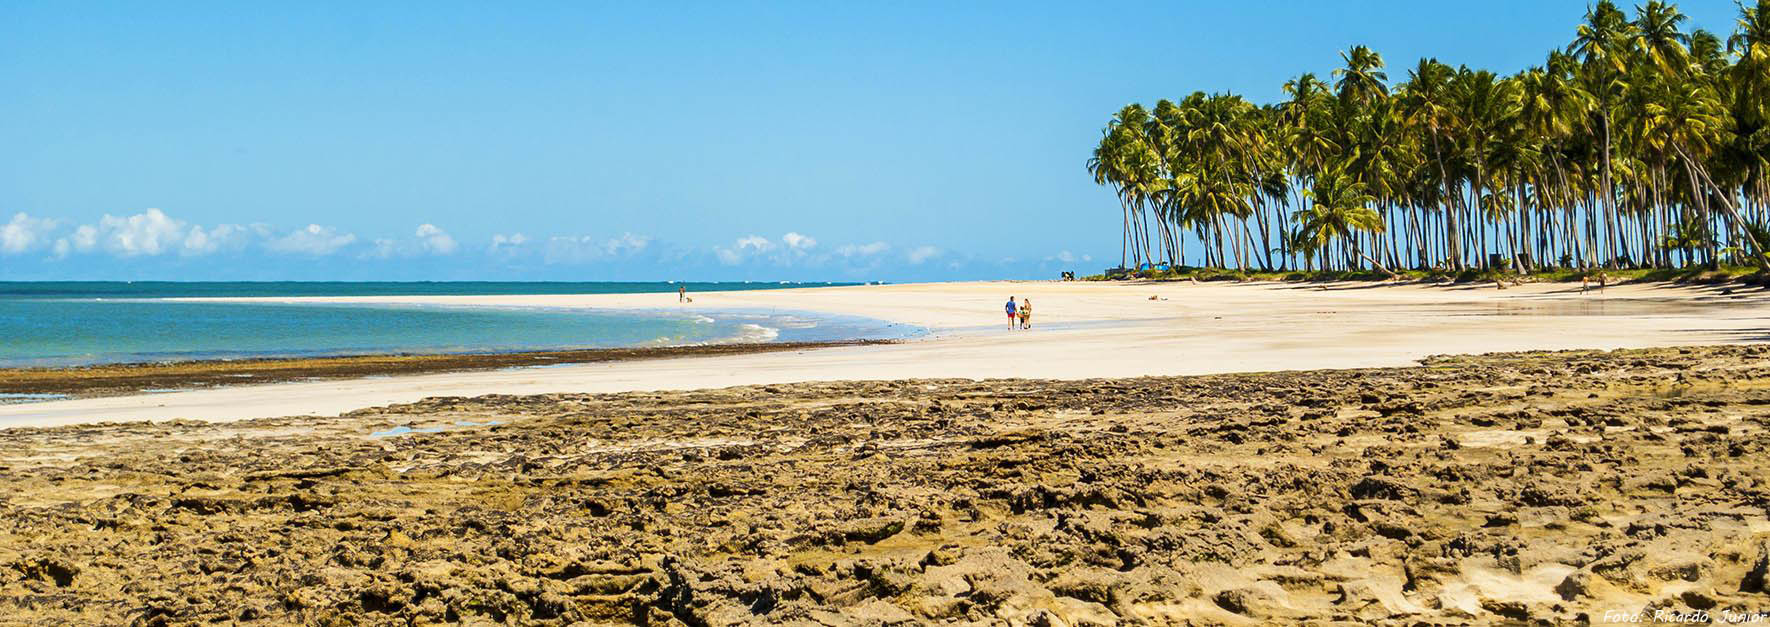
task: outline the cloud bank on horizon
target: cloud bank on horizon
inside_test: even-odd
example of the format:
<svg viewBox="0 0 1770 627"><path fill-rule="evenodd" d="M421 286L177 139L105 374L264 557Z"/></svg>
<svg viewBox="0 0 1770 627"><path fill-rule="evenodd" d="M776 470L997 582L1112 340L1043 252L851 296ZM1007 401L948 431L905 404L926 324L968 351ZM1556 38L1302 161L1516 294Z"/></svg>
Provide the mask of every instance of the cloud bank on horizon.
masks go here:
<svg viewBox="0 0 1770 627"><path fill-rule="evenodd" d="M828 244L809 234L791 230L778 236L746 233L712 245L696 245L627 232L616 235L497 233L480 242L458 238L440 225L424 222L402 236L364 237L336 225L196 224L152 208L125 215L106 214L90 224L18 211L0 225L0 280L114 279L227 280L664 280L928 280L978 278L1051 278L1059 271L1092 268L1093 257L1062 250L1029 262L1014 258L986 259L925 244L875 241Z"/></svg>

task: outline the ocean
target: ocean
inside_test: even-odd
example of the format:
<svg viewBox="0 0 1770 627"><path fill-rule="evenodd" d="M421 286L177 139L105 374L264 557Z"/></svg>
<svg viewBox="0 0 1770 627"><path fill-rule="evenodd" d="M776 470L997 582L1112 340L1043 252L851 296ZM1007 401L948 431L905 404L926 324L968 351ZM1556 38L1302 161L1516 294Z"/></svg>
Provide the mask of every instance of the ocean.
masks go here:
<svg viewBox="0 0 1770 627"><path fill-rule="evenodd" d="M692 292L843 285L835 283L503 282L0 282L0 366L66 366L163 361L397 353L456 353L678 345L721 342L806 341L903 338L920 330L868 319L794 313L737 311L653 312L573 309L457 306L182 302L171 298L216 297L670 293L685 285Z"/></svg>

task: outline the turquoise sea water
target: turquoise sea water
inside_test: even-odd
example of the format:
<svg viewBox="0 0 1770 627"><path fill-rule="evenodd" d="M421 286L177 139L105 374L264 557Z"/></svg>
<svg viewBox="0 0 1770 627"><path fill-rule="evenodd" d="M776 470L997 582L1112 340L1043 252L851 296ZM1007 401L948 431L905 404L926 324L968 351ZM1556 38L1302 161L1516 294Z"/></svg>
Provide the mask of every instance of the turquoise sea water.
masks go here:
<svg viewBox="0 0 1770 627"><path fill-rule="evenodd" d="M0 366L55 366L197 359L397 353L481 352L687 344L742 341L804 341L905 337L919 330L870 320L775 312L640 312L545 308L181 302L162 299L183 297L673 293L679 283L575 283L461 282L366 283L0 282ZM686 283L690 292L815 286L835 284Z"/></svg>

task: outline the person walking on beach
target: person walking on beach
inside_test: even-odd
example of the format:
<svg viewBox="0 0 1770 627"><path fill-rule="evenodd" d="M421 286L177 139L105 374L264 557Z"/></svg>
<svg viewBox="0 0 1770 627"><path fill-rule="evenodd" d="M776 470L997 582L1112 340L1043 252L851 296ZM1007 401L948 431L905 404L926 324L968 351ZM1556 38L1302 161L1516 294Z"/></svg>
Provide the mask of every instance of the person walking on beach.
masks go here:
<svg viewBox="0 0 1770 627"><path fill-rule="evenodd" d="M686 302L686 286L679 286L679 303Z"/></svg>
<svg viewBox="0 0 1770 627"><path fill-rule="evenodd" d="M1031 310L1030 299L1026 297L1022 302L1018 310L1019 320L1021 329L1030 329L1030 322Z"/></svg>
<svg viewBox="0 0 1770 627"><path fill-rule="evenodd" d="M1015 329L1017 318L1017 304L1014 298L1010 296L1006 303L1005 308L1008 319L1008 328L1011 330Z"/></svg>

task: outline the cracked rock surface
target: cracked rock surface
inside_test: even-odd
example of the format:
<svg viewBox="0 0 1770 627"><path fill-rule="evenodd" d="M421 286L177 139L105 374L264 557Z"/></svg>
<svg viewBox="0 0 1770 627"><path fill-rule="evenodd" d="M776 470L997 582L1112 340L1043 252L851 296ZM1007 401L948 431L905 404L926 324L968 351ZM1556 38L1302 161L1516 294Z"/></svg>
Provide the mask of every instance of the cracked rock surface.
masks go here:
<svg viewBox="0 0 1770 627"><path fill-rule="evenodd" d="M1444 357L1410 368L1081 381L949 380L814 383L681 392L430 399L327 418L301 417L222 423L133 423L0 431L0 617L21 623L506 624L1154 624L1580 622L1619 612L1722 612L1770 610L1770 436L1770 350L1750 346Z"/></svg>

